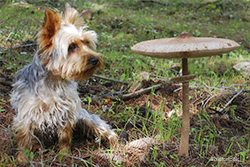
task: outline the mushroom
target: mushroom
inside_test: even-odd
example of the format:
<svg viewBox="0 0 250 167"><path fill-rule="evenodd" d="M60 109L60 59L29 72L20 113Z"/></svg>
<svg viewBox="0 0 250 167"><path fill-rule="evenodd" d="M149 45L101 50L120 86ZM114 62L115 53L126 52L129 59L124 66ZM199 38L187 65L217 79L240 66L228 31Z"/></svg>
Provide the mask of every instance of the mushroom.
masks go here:
<svg viewBox="0 0 250 167"><path fill-rule="evenodd" d="M189 132L190 132L189 99L189 82L197 76L188 74L188 58L196 58L217 55L228 52L240 47L240 45L234 41L227 39L207 37L194 37L187 33L181 33L178 37L174 38L165 38L152 40L141 42L133 46L131 49L135 52L139 54L156 58L163 58L167 59L174 58L182 58L182 76L173 78L170 80L177 82L182 82L182 105L183 111L182 115L183 119L180 146L178 155L183 156L188 156Z"/></svg>

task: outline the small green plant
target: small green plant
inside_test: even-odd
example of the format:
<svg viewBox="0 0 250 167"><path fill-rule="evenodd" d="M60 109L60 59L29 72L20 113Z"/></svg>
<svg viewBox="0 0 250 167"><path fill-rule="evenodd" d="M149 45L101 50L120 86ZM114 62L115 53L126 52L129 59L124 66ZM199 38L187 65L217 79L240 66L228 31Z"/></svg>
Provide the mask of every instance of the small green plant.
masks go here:
<svg viewBox="0 0 250 167"><path fill-rule="evenodd" d="M233 137L230 139L231 143L227 149L226 154L223 156L226 157L228 155L231 150L233 143L234 145L235 137Z"/></svg>
<svg viewBox="0 0 250 167"><path fill-rule="evenodd" d="M247 149L247 150L240 152L236 154L235 153L235 157L236 157L240 156L241 162L242 160L243 166L244 166L246 162L246 159L250 152L250 149Z"/></svg>
<svg viewBox="0 0 250 167"><path fill-rule="evenodd" d="M153 163L158 167L165 167L166 166L165 162L161 162L159 163L155 161Z"/></svg>
<svg viewBox="0 0 250 167"><path fill-rule="evenodd" d="M152 149L153 160L155 161L157 157L159 148L155 146L154 147L150 147L151 151Z"/></svg>
<svg viewBox="0 0 250 167"><path fill-rule="evenodd" d="M86 160L82 159L80 160L86 165L84 166L88 166L88 162L87 164Z"/></svg>
<svg viewBox="0 0 250 167"><path fill-rule="evenodd" d="M62 152L59 152L59 161L61 164L64 154Z"/></svg>
<svg viewBox="0 0 250 167"><path fill-rule="evenodd" d="M233 105L231 106L230 107L230 115L234 120L236 118L235 111L235 110L237 107L237 105Z"/></svg>
<svg viewBox="0 0 250 167"><path fill-rule="evenodd" d="M170 155L170 159L171 157L172 159L177 161L179 167L180 165L179 158L177 154L174 153L173 155Z"/></svg>
<svg viewBox="0 0 250 167"><path fill-rule="evenodd" d="M24 149L23 147L21 148L24 152L24 157L25 155L28 159L29 157L29 161L32 162L34 158L34 153L28 149Z"/></svg>
<svg viewBox="0 0 250 167"><path fill-rule="evenodd" d="M6 111L5 110L2 106L1 104L0 107L0 112Z"/></svg>

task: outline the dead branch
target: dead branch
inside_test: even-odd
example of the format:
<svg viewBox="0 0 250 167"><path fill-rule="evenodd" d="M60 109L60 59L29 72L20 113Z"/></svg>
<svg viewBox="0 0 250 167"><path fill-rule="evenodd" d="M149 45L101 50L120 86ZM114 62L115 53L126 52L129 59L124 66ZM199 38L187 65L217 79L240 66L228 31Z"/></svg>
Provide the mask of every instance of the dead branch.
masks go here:
<svg viewBox="0 0 250 167"><path fill-rule="evenodd" d="M64 155L67 157L68 157L78 160L85 162L90 165L94 167L97 167L99 165L94 165L94 164L87 161L81 158L69 155Z"/></svg>
<svg viewBox="0 0 250 167"><path fill-rule="evenodd" d="M215 1L213 2L208 2L200 4L199 6L194 9L195 13L197 11L204 6L211 4L215 4L221 1Z"/></svg>
<svg viewBox="0 0 250 167"><path fill-rule="evenodd" d="M55 156L54 157L52 161L49 166L51 167L53 163L54 163L56 159L60 154L58 154ZM47 159L47 161L48 161L48 160Z"/></svg>
<svg viewBox="0 0 250 167"><path fill-rule="evenodd" d="M222 109L219 110L219 112L221 112L228 107L231 103L238 95L244 91L245 90L241 90L231 98Z"/></svg>
<svg viewBox="0 0 250 167"><path fill-rule="evenodd" d="M4 20L1 20L0 25L4 24L3 23L8 21L9 19L14 18L18 15L13 15L15 16L11 16Z"/></svg>
<svg viewBox="0 0 250 167"><path fill-rule="evenodd" d="M43 163L43 146L41 142L38 138L39 137L35 136L29 129L30 134L35 138L36 138L36 139L39 143L41 147L41 163L42 167L44 166Z"/></svg>
<svg viewBox="0 0 250 167"><path fill-rule="evenodd" d="M100 75L94 74L93 77L95 77L106 80L120 83L127 85L130 83L118 80L112 78L108 78Z"/></svg>
<svg viewBox="0 0 250 167"><path fill-rule="evenodd" d="M5 78L0 78L0 84L7 86L11 86L13 83L13 81L9 81Z"/></svg>
<svg viewBox="0 0 250 167"><path fill-rule="evenodd" d="M158 85L154 85L154 86L139 90L135 92L119 96L115 96L110 98L113 100L118 100L116 99L126 100L136 97L142 94L148 93L153 89L157 89L161 87L163 85L161 84L156 84Z"/></svg>
<svg viewBox="0 0 250 167"><path fill-rule="evenodd" d="M165 6L168 6L168 3L160 2L161 1L148 0L143 0L140 2L147 3L153 3Z"/></svg>
<svg viewBox="0 0 250 167"><path fill-rule="evenodd" d="M3 52L1 52L0 51L0 55L2 53L5 51L9 50L14 49L25 47L29 47L31 46L38 45L36 43L32 43L30 44L21 45L13 47L12 47L5 49L3 49Z"/></svg>
<svg viewBox="0 0 250 167"><path fill-rule="evenodd" d="M6 131L7 131L7 128L0 124L0 127Z"/></svg>

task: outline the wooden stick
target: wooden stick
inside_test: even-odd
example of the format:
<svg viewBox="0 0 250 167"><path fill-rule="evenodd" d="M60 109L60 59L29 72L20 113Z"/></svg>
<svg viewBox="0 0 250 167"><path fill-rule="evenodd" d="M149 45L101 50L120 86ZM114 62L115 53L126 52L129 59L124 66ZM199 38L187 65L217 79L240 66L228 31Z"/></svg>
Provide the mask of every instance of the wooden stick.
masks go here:
<svg viewBox="0 0 250 167"><path fill-rule="evenodd" d="M116 99L126 100L136 97L142 94L148 93L153 89L157 89L161 87L163 85L161 84L156 84L158 85L154 85L154 86L143 89L141 89L135 92L127 94L120 96L116 96L110 98L113 100L118 100Z"/></svg>
<svg viewBox="0 0 250 167"><path fill-rule="evenodd" d="M11 86L13 83L13 81L8 81L4 78L0 78L0 84L8 86Z"/></svg>
<svg viewBox="0 0 250 167"><path fill-rule="evenodd" d="M13 47L8 48L3 50L3 51L12 50L10 49L15 49L23 47L27 47L37 45L36 43L30 43L32 44L27 44ZM0 53L1 53L1 52L0 51Z"/></svg>
<svg viewBox="0 0 250 167"><path fill-rule="evenodd" d="M106 80L120 83L128 85L130 83L123 81L117 80L112 78L108 78L100 75L94 74L93 73L93 77L95 77Z"/></svg>
<svg viewBox="0 0 250 167"><path fill-rule="evenodd" d="M219 112L222 112L225 108L229 106L234 99L241 93L245 90L241 90L231 98L222 109L219 110Z"/></svg>

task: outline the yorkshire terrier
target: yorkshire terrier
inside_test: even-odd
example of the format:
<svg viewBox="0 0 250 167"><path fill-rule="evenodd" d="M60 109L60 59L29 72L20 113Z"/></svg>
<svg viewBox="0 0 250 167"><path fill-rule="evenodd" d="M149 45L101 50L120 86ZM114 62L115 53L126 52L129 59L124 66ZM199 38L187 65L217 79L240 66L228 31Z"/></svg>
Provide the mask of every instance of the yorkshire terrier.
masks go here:
<svg viewBox="0 0 250 167"><path fill-rule="evenodd" d="M81 108L81 101L78 95L76 81L92 76L95 71L104 66L99 54L95 52L97 39L97 34L93 31L86 30L87 26L84 25L84 20L77 11L68 4L66 4L66 9L61 15L51 10L47 9L45 13L45 22L41 29L37 34L38 50L35 55L32 62L26 67L18 71L15 76L16 81L13 85L12 97L10 101L13 108L17 113L13 120L13 128L18 147L21 152L18 153L17 160L20 162L25 161L25 156L23 155L22 148L31 150L33 142L37 143L36 138L48 144L57 144L62 153L68 150L73 133L83 134L81 136L92 136L100 139L106 141L111 144L116 144L117 134L112 130L108 124L96 115L90 115L85 109Z"/></svg>

